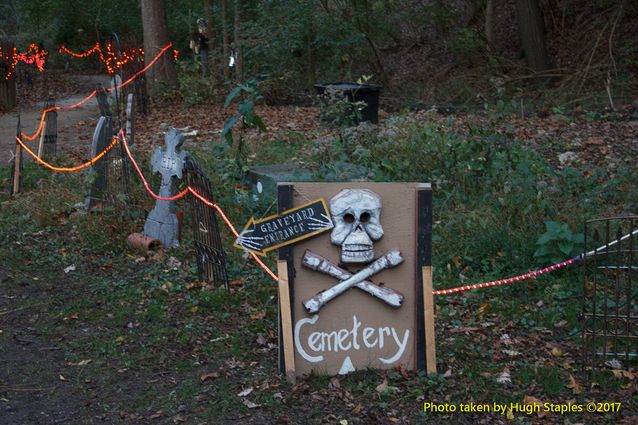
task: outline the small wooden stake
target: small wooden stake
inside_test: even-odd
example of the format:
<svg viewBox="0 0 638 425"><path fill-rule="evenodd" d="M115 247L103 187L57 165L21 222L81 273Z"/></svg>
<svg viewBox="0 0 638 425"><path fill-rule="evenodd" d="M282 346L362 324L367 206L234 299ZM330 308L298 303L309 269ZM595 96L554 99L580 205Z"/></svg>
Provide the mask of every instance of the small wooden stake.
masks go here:
<svg viewBox="0 0 638 425"><path fill-rule="evenodd" d="M13 166L11 195L17 195L20 191L21 168L22 164L22 150L21 145L16 142L15 147L15 151L14 164Z"/></svg>
<svg viewBox="0 0 638 425"><path fill-rule="evenodd" d="M426 364L426 372L429 374L436 373L436 350L435 337L434 314L434 307L432 279L432 266L424 266L422 270L423 292L424 304L425 348Z"/></svg>
<svg viewBox="0 0 638 425"><path fill-rule="evenodd" d="M278 274L279 302L281 321L281 331L283 335L283 345L285 369L286 379L292 384L296 382L295 373L295 364L293 338L293 331L290 299L287 261L280 259L277 263Z"/></svg>

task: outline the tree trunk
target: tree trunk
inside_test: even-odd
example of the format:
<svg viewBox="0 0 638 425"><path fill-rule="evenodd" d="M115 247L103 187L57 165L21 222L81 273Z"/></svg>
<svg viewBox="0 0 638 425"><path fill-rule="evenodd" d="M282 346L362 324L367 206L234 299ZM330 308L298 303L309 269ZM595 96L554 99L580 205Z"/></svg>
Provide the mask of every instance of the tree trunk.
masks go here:
<svg viewBox="0 0 638 425"><path fill-rule="evenodd" d="M521 42L527 61L528 65L532 70L537 72L546 70L550 67L545 45L544 23L539 6L538 0L515 0L518 19Z"/></svg>
<svg viewBox="0 0 638 425"><path fill-rule="evenodd" d="M235 54L235 58L236 76L237 82L243 82L243 59L241 37L241 0L234 0L234 34Z"/></svg>
<svg viewBox="0 0 638 425"><path fill-rule="evenodd" d="M164 0L141 0L141 10L143 29L145 58L145 62L149 63L159 52L163 48L169 43L169 39L167 30L166 9ZM167 51L158 60L155 65L148 69L146 77L149 92L151 96L156 96L163 85L177 87L177 75L175 66L173 59L172 52Z"/></svg>
<svg viewBox="0 0 638 425"><path fill-rule="evenodd" d="M494 4L495 0L487 0L486 4L485 17L485 36L487 44L488 50L491 51L493 50L494 42Z"/></svg>
<svg viewBox="0 0 638 425"><path fill-rule="evenodd" d="M227 23L227 0L221 0L221 17L222 39L222 65L224 80L228 80L228 76L229 46L229 37Z"/></svg>
<svg viewBox="0 0 638 425"><path fill-rule="evenodd" d="M213 0L204 0L204 8L205 16L207 24L206 31L206 35L209 40L209 51L213 53L216 49L216 41L214 27L213 4Z"/></svg>

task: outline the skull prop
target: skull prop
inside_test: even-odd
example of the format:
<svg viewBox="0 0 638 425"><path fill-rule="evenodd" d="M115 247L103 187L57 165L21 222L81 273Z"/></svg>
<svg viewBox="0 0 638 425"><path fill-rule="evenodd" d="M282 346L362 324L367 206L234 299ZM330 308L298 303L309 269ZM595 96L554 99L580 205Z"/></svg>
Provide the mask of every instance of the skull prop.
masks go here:
<svg viewBox="0 0 638 425"><path fill-rule="evenodd" d="M380 223L381 199L376 193L366 189L344 189L330 200L330 210L334 224L334 228L331 234L331 243L341 246L341 261L345 263L370 263L374 258L373 243L381 238L384 233Z"/></svg>

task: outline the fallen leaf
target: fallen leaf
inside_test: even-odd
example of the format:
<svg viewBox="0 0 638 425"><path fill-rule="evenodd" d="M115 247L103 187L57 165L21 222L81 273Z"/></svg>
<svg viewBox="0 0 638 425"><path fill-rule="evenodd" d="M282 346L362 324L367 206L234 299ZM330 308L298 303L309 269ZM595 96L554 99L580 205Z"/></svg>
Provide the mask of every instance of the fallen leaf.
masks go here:
<svg viewBox="0 0 638 425"><path fill-rule="evenodd" d="M167 266L171 268L175 269L179 268L182 264L178 259L172 256L167 260Z"/></svg>
<svg viewBox="0 0 638 425"><path fill-rule="evenodd" d="M72 271L74 271L76 270L76 266L75 265L71 265L65 268L64 269L64 273L67 274Z"/></svg>
<svg viewBox="0 0 638 425"><path fill-rule="evenodd" d="M444 378L450 378L452 375L452 369L450 366L445 373L443 375Z"/></svg>
<svg viewBox="0 0 638 425"><path fill-rule="evenodd" d="M59 376L59 380L62 381L67 381L67 380L64 376L60 374Z"/></svg>
<svg viewBox="0 0 638 425"><path fill-rule="evenodd" d="M604 364L609 367L613 369L622 369L622 365L620 361L617 359L613 359L606 361Z"/></svg>
<svg viewBox="0 0 638 425"><path fill-rule="evenodd" d="M348 420L344 419L341 419L339 422L340 425L348 425Z"/></svg>
<svg viewBox="0 0 638 425"><path fill-rule="evenodd" d="M340 382L339 378L335 376L335 377L332 378L329 384L329 389L333 390L335 389L339 389L340 387Z"/></svg>
<svg viewBox="0 0 638 425"><path fill-rule="evenodd" d="M253 389L254 388L250 387L243 390L239 393L238 392L237 396L242 397L244 397L248 395L253 392Z"/></svg>
<svg viewBox="0 0 638 425"><path fill-rule="evenodd" d="M258 334L258 338L257 336L256 341L259 345L265 345L267 344L267 340L262 334Z"/></svg>
<svg viewBox="0 0 638 425"><path fill-rule="evenodd" d="M503 352L503 353L508 355L512 357L513 357L517 356L521 354L521 352L514 350L506 349L501 351Z"/></svg>
<svg viewBox="0 0 638 425"><path fill-rule="evenodd" d="M207 284L209 283L201 281L203 282L193 282L186 285L186 288L190 290L190 289L199 288L203 288L209 285Z"/></svg>
<svg viewBox="0 0 638 425"><path fill-rule="evenodd" d="M88 359L87 360L83 360L78 363L77 365L80 366L85 366L92 362L92 360Z"/></svg>
<svg viewBox="0 0 638 425"><path fill-rule="evenodd" d="M252 409L260 407L261 405L251 402L250 400L244 399L243 402L244 405L250 409Z"/></svg>
<svg viewBox="0 0 638 425"><path fill-rule="evenodd" d="M385 378L381 384L380 384L375 388L376 392L380 394L381 393L387 388L388 384L387 378L386 380Z"/></svg>
<svg viewBox="0 0 638 425"><path fill-rule="evenodd" d="M263 311L259 311L256 313L250 315L250 318L254 320L261 320L265 317L266 313L265 310Z"/></svg>
<svg viewBox="0 0 638 425"><path fill-rule="evenodd" d="M564 353L563 352L560 348L556 347L555 347L551 349L551 354L556 357L560 357L563 356Z"/></svg>
<svg viewBox="0 0 638 425"><path fill-rule="evenodd" d="M160 410L155 413L149 416L149 419L156 419L160 417L163 413L163 412L164 411Z"/></svg>
<svg viewBox="0 0 638 425"><path fill-rule="evenodd" d="M182 423L187 421L188 417L187 416L179 415L178 415L173 418L173 423Z"/></svg>
<svg viewBox="0 0 638 425"><path fill-rule="evenodd" d="M356 405L351 411L352 414L358 414L363 410L364 406L360 403Z"/></svg>
<svg viewBox="0 0 638 425"><path fill-rule="evenodd" d="M567 388L571 388L574 394L579 394L583 392L583 388L582 385L578 384L574 377L570 373L570 381L568 385L567 384Z"/></svg>
<svg viewBox="0 0 638 425"><path fill-rule="evenodd" d="M200 376L200 381L203 382L204 382L211 379L217 378L220 376L219 372L215 372L208 373Z"/></svg>
<svg viewBox="0 0 638 425"><path fill-rule="evenodd" d="M613 369L612 372L614 376L618 378L622 377L627 378L632 380L636 378L636 374L625 370L617 369Z"/></svg>
<svg viewBox="0 0 638 425"><path fill-rule="evenodd" d="M512 382L510 373L508 368L505 368L502 372L497 379L497 382L503 384L511 384Z"/></svg>

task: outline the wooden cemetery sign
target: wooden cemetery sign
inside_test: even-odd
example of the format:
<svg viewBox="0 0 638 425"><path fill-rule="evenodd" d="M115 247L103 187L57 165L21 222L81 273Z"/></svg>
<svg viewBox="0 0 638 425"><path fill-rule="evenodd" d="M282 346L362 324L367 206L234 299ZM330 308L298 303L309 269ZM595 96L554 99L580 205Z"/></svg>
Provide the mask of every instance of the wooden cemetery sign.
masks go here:
<svg viewBox="0 0 638 425"><path fill-rule="evenodd" d="M235 243L235 247L247 249L260 255L264 255L269 251L297 242L333 228L328 209L323 199L319 199L257 221L251 218Z"/></svg>
<svg viewBox="0 0 638 425"><path fill-rule="evenodd" d="M92 164L90 171L90 182L89 191L85 200L85 208L88 212L97 205L105 201L105 195L107 187L107 157L106 155L101 158ZM112 140L113 132L111 118L107 116L101 116L94 132L91 151L91 158L93 158L106 149Z"/></svg>
<svg viewBox="0 0 638 425"><path fill-rule="evenodd" d="M193 196L188 196L192 217L193 235L197 262L200 279L216 286L223 286L228 290L228 280L226 266L226 255L222 243L216 218L216 211ZM199 164L194 158L187 155L185 165L185 177L187 185L192 188L199 194L214 203L213 191L209 179Z"/></svg>
<svg viewBox="0 0 638 425"><path fill-rule="evenodd" d="M12 166L11 181L10 194L15 195L20 192L21 188L21 176L23 169L23 163L22 146L16 140L14 149L12 153L12 160L11 158ZM21 140L21 124L20 115L18 115L17 133L17 137Z"/></svg>
<svg viewBox="0 0 638 425"><path fill-rule="evenodd" d="M430 185L418 183L354 183L279 183L278 188L278 209L283 212L302 206L315 199L326 199L333 227L330 231L279 249L280 337L280 369L291 381L296 376L312 373L335 375L371 368L388 369L400 366L410 370L436 371L431 270L432 199Z"/></svg>
<svg viewBox="0 0 638 425"><path fill-rule="evenodd" d="M175 189L174 178L181 178L185 166L186 152L179 149L184 141L184 135L178 130L173 128L165 136L166 147L164 149L157 147L152 156L151 161L153 172L161 174L161 180L159 196L163 198L168 198L175 195ZM179 245L179 225L174 206L174 201L156 200L156 204L147 217L144 228L144 234L161 242L166 247L175 247Z"/></svg>
<svg viewBox="0 0 638 425"><path fill-rule="evenodd" d="M56 154L57 150L57 111L53 110L46 113L42 132L41 133L38 150L38 157L42 158L45 156L52 156ZM55 106L55 100L50 99L45 102L44 108L45 110Z"/></svg>

